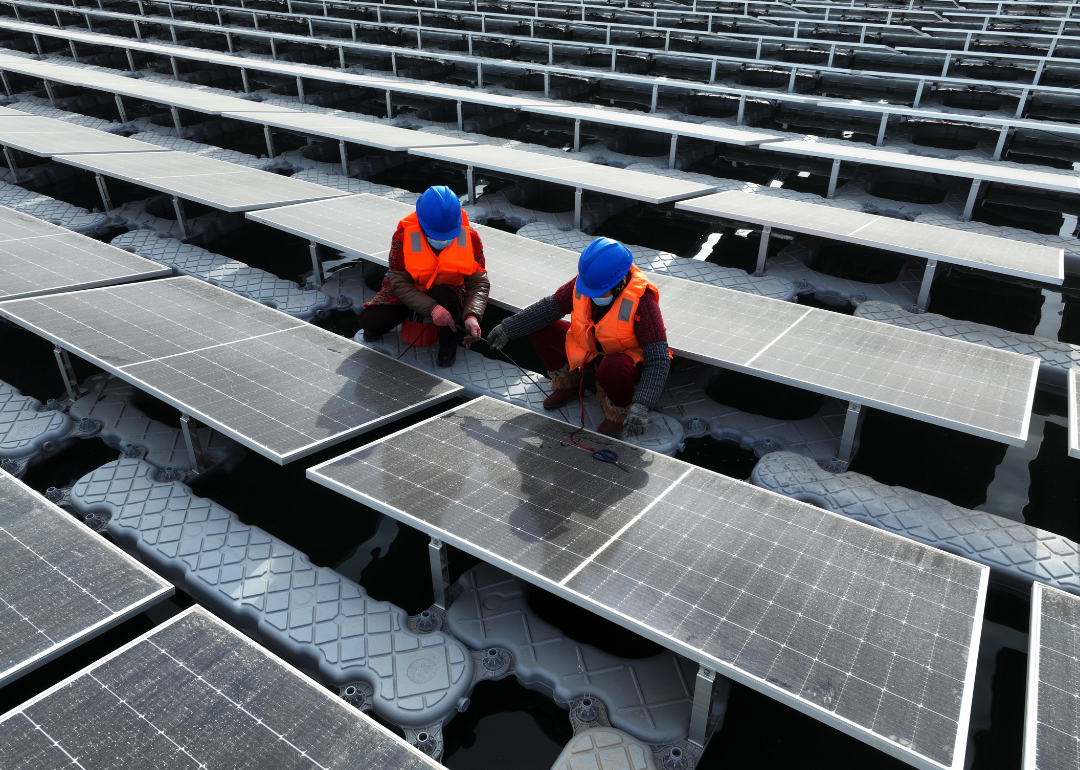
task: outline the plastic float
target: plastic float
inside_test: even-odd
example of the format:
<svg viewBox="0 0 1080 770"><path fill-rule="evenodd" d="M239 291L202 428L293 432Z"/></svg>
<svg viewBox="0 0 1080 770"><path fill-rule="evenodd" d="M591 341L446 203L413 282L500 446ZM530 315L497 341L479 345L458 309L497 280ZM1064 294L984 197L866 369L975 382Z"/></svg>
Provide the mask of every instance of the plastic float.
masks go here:
<svg viewBox="0 0 1080 770"><path fill-rule="evenodd" d="M77 421L64 412L62 405L52 400L45 406L39 400L23 395L18 389L0 380L0 468L17 477L23 476L29 468L63 450L77 438L89 438L100 430L100 424L92 421Z"/></svg>

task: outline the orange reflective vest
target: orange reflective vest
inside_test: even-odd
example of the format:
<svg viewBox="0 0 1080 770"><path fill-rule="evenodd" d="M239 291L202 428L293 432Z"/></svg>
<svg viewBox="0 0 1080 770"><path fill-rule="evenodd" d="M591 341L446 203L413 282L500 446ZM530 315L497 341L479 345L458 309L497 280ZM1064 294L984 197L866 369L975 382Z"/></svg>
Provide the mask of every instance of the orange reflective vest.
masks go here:
<svg viewBox="0 0 1080 770"><path fill-rule="evenodd" d="M631 356L636 365L645 359L635 334L634 325L638 304L645 291L651 289L659 300L659 292L636 266L630 266L630 280L614 300L614 304L597 324L592 322L592 300L578 292L575 284L574 299L570 329L567 333L565 346L570 368L576 369L595 358L598 354L611 355L621 353Z"/></svg>
<svg viewBox="0 0 1080 770"><path fill-rule="evenodd" d="M476 262L472 246L471 229L466 214L462 210L462 229L456 239L436 254L428 242L420 226L415 212L402 219L399 224L404 228L403 248L405 268L412 278L418 290L426 292L435 284L461 285L465 276L470 275L482 269Z"/></svg>

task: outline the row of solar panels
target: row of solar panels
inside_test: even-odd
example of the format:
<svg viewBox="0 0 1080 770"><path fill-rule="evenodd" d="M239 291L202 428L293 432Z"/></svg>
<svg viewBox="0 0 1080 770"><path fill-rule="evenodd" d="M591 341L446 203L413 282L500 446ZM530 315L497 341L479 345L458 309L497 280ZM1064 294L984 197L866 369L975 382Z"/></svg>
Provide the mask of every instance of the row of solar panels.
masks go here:
<svg viewBox="0 0 1080 770"><path fill-rule="evenodd" d="M466 89L415 83L276 61L233 56L232 36L254 36L268 41L273 49L275 41L338 47L342 56L347 47L395 58L398 54L435 60L448 60L478 66L481 74L484 63L577 78L587 74L615 83L654 87L654 98L661 81L652 76L583 70L570 67L489 59L470 55L409 49L339 40L326 40L274 32L226 28L167 20L175 26L205 28L226 36L230 50L228 54L180 45L174 45L10 20L0 20L0 28L33 36L57 38L68 41L73 50L75 43L109 46L170 58L180 58L301 78L308 78L487 105L514 108L535 99L501 96L476 89ZM994 89L1003 87L1001 83L975 81L971 79L897 74L891 73L890 78L907 79L918 86L913 107L874 104L856 100L847 100L734 86L667 79L663 83L665 88L688 88L694 91L748 98L765 99L809 107L837 108L858 113L899 114L912 118L942 119L947 113L918 108L926 87L943 84L965 88L979 85ZM1071 94L1070 89L1037 85L1017 85L1011 83L1004 87L1021 95L1016 116L1011 118L985 116L971 111L964 115L950 115L953 120L1000 129L1003 137L1011 127L1071 134L1079 129L1065 122L1020 119L1028 97L1032 93ZM137 15L126 15L134 23L155 23Z"/></svg>

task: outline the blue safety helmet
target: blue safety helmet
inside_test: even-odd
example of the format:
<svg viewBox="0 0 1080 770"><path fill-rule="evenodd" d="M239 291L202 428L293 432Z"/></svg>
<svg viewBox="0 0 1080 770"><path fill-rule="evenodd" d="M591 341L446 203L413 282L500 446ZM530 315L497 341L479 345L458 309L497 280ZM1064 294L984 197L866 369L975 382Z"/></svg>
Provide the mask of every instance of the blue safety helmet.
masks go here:
<svg viewBox="0 0 1080 770"><path fill-rule="evenodd" d="M457 237L462 227L462 212L458 196L446 186L432 186L417 199L416 208L419 224L426 235L433 240L451 240Z"/></svg>
<svg viewBox="0 0 1080 770"><path fill-rule="evenodd" d="M579 259L576 289L583 295L590 298L598 297L608 292L623 279L632 265L632 255L629 249L620 242L604 237L593 240L583 251Z"/></svg>

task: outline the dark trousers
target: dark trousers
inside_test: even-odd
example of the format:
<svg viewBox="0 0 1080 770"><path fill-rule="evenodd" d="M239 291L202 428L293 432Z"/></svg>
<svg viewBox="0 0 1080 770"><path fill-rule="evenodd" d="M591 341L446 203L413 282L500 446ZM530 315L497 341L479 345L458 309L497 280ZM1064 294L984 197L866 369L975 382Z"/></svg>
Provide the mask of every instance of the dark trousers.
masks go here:
<svg viewBox="0 0 1080 770"><path fill-rule="evenodd" d="M640 379L641 367L628 355L620 353L612 355L599 357L586 365L586 369L595 369L597 383L603 390L614 406L627 408L631 405L636 387ZM564 342L571 326L568 322L559 320L536 332L529 335L530 340L544 364L550 372L556 372L569 364Z"/></svg>
<svg viewBox="0 0 1080 770"><path fill-rule="evenodd" d="M371 305L363 308L359 314L360 327L369 338L379 338L412 316L413 311L401 303L390 305ZM442 284L431 287L428 295L449 312L458 330L454 331L447 327L439 327L439 345L452 345L457 343L462 325L462 302L455 291L447 286Z"/></svg>

